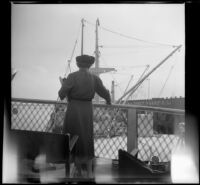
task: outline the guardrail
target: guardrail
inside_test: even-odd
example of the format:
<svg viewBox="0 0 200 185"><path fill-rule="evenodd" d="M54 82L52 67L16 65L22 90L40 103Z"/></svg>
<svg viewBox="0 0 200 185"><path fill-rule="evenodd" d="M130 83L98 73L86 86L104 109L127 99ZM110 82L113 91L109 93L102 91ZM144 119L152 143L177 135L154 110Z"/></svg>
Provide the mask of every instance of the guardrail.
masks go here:
<svg viewBox="0 0 200 185"><path fill-rule="evenodd" d="M112 105L110 106L102 104L93 104L94 120L94 138L95 156L115 159L118 158L118 150L121 149L131 152L135 148L139 148L138 158L144 161L150 161L152 156L157 156L162 162L170 161L171 152L177 145L180 141L184 141L184 130L185 126L184 124L185 120L184 116L185 112L183 110L175 109L154 107L134 105ZM67 103L63 102L44 100L24 99L12 98L11 103L11 128L16 129L37 131L58 132L61 130L66 109L67 109Z"/></svg>

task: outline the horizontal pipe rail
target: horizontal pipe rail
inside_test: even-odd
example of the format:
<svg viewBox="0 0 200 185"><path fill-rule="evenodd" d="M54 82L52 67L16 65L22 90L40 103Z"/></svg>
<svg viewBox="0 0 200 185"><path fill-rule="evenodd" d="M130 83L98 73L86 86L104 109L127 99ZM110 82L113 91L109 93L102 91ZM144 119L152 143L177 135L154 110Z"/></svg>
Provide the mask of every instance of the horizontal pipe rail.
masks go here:
<svg viewBox="0 0 200 185"><path fill-rule="evenodd" d="M94 106L97 107L105 107L118 108L131 109L135 109L143 111L149 111L158 112L174 114L182 115L185 114L185 110L179 109L166 108L158 107L147 106L137 105L126 105L114 104L110 105L102 104L93 103ZM52 104L60 104L65 105L68 103L66 102L56 101L52 100L48 100L32 99L17 98L13 98L10 100L15 101L27 103L35 103Z"/></svg>

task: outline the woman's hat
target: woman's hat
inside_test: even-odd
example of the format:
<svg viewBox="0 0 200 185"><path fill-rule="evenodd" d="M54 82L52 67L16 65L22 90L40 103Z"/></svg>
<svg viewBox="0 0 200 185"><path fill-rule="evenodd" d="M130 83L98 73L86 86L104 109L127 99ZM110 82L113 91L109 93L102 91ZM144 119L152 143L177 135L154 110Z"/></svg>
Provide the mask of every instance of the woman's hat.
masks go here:
<svg viewBox="0 0 200 185"><path fill-rule="evenodd" d="M76 57L77 65L83 67L89 67L94 63L95 59L95 57L87 55L80 55L82 56L78 56Z"/></svg>

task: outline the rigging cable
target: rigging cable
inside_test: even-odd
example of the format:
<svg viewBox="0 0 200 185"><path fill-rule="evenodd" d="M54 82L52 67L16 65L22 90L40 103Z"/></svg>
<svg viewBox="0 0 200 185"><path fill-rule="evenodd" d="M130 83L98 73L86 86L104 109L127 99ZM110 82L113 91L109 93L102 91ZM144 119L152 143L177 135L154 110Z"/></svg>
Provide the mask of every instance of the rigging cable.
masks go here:
<svg viewBox="0 0 200 185"><path fill-rule="evenodd" d="M126 88L124 92L124 95L126 93L129 86L132 80L134 75L131 75L131 77ZM120 104L122 101L122 100L118 103Z"/></svg>
<svg viewBox="0 0 200 185"><path fill-rule="evenodd" d="M132 90L134 91L130 92L130 93L127 97L125 101L123 102L127 102L130 97L131 97L136 90L138 90L139 86L141 86L142 83L139 83L137 87ZM136 83L137 84L143 77L148 70L150 66L151 65L146 65L146 68Z"/></svg>
<svg viewBox="0 0 200 185"><path fill-rule="evenodd" d="M104 48L118 48L122 49L133 48L144 48L142 49L147 48L152 48L161 47L159 46L153 45L155 46L151 45L153 46L147 45L102 45L99 47Z"/></svg>
<svg viewBox="0 0 200 185"><path fill-rule="evenodd" d="M114 77L112 73L110 73L110 74L115 82L117 82L117 83L116 83L118 86L122 94L122 90L119 84L121 83L119 83L117 81ZM108 66L104 58L104 57L101 56L101 57L103 60L106 66L107 68Z"/></svg>
<svg viewBox="0 0 200 185"><path fill-rule="evenodd" d="M147 65L133 65L129 66L109 66L114 68L118 67L116 68L121 68L123 70L133 68L141 68L149 66Z"/></svg>
<svg viewBox="0 0 200 185"><path fill-rule="evenodd" d="M70 60L68 60L68 67L71 74L71 68L70 64L72 59L73 58L75 49L77 44L77 40L76 39L75 43L71 56ZM67 71L67 69L64 75L64 77L66 77Z"/></svg>
<svg viewBox="0 0 200 185"><path fill-rule="evenodd" d="M168 80L170 76L174 66L171 66L169 73L165 82L158 96L159 97L160 97L163 91Z"/></svg>
<svg viewBox="0 0 200 185"><path fill-rule="evenodd" d="M174 45L161 43L157 42L153 42L145 40L130 36L117 32L111 30L101 26L98 27L104 30L112 33L115 34L119 35L119 36L134 40L135 40L146 43L150 44L166 46L174 47L178 47ZM85 21L85 22L91 25L95 26L96 25L86 20Z"/></svg>
<svg viewBox="0 0 200 185"><path fill-rule="evenodd" d="M163 46L169 46L174 48L178 47L177 48L180 46L177 46L169 44L165 44L157 42L152 42L145 40L130 36L114 31L101 26L98 27L106 31L110 32L114 34L116 34L123 37L130 39L135 40L146 43L151 44ZM85 21L85 22L91 25L95 26L96 25L86 20ZM163 90L166 83L166 81L162 89L161 90L160 94L161 94Z"/></svg>
<svg viewBox="0 0 200 185"><path fill-rule="evenodd" d="M68 63L67 68L65 72L64 77L66 77L68 68L71 74L71 68L70 64L73 58L74 54L77 44L79 37L81 25L79 25L78 33L76 38L77 38L75 42L71 56L69 60L68 59Z"/></svg>

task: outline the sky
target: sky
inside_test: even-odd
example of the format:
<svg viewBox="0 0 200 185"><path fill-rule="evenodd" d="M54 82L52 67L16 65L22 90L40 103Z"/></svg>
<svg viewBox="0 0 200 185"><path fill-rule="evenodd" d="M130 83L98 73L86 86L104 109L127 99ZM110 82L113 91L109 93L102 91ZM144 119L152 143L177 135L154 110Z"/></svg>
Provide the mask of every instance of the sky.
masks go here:
<svg viewBox="0 0 200 185"><path fill-rule="evenodd" d="M18 70L17 74L12 82L12 97L19 98L54 100L58 99L58 91L61 87L59 76L63 77L69 73L68 61L71 57L76 39L77 43L71 63L70 68L72 72L78 70L75 63L75 57L81 54L81 19L84 18L84 54L94 55L95 47L95 24L98 17L100 24L98 30L99 34L100 58L100 67L114 67L117 71L101 74L100 77L107 89L111 90L111 81L115 80L115 99L120 98L126 89L132 87L137 81L148 65L150 66L147 72L152 69L174 50L173 45L177 46L182 45L181 49L173 55L161 66L149 76L132 96L133 99L143 99L161 97L176 97L185 96L185 23L184 4L12 4L11 15L11 62L12 68Z"/></svg>

